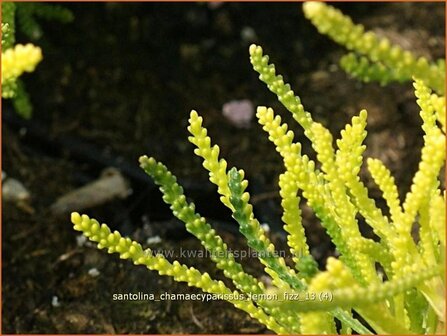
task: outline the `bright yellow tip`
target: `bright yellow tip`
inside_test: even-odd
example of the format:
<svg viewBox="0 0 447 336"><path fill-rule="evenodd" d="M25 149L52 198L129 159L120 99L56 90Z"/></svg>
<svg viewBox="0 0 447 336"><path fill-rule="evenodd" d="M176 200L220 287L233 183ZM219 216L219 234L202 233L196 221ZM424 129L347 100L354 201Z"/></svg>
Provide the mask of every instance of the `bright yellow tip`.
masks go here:
<svg viewBox="0 0 447 336"><path fill-rule="evenodd" d="M311 1L312 2L305 2L303 5L303 10L306 16L308 17L312 17L318 12L319 12L324 5L325 4L323 4L319 2L315 2Z"/></svg>
<svg viewBox="0 0 447 336"><path fill-rule="evenodd" d="M71 215L71 222L74 224L78 224L82 222L82 219L79 213L77 212L72 212Z"/></svg>
<svg viewBox="0 0 447 336"><path fill-rule="evenodd" d="M9 49L2 53L2 58L1 62L2 70L1 68L2 83L8 80L16 78L23 74L25 72L30 72L34 71L35 67L42 59L42 52L40 48L35 46L31 44L24 45L18 44L13 48Z"/></svg>
<svg viewBox="0 0 447 336"><path fill-rule="evenodd" d="M249 53L251 57L262 57L263 55L263 51L262 47L254 44L252 44L249 48Z"/></svg>
<svg viewBox="0 0 447 336"><path fill-rule="evenodd" d="M252 55L255 53L258 47L257 45L253 44L251 44L249 48L249 54Z"/></svg>

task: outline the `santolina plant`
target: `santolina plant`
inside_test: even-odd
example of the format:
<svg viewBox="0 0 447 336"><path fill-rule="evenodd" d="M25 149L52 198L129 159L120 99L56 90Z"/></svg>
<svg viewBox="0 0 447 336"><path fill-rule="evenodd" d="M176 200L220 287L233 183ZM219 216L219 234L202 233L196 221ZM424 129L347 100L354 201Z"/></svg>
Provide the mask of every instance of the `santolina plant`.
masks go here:
<svg viewBox="0 0 447 336"><path fill-rule="evenodd" d="M16 4L12 2L2 2L1 6L2 16L2 21L1 25L2 33L1 79L2 93L2 98L8 99L12 99L17 113L26 118L30 117L32 108L26 91L22 82L19 77L26 72L33 72L38 63L42 60L42 50L30 43L25 45L19 44L15 45L15 22Z"/></svg>
<svg viewBox="0 0 447 336"><path fill-rule="evenodd" d="M40 3L27 3L3 2L1 3L2 21L1 25L2 33L1 47L2 45L1 75L2 98L8 99L12 99L14 107L17 113L24 118L30 118L32 114L32 106L27 92L20 76L27 72L33 72L38 64L42 59L42 52L40 48L30 43L25 45L19 44L15 44L15 39L17 23L21 31L31 39L38 39L43 34L40 26L35 19L37 17L65 22L73 21L73 16L70 11L57 5Z"/></svg>
<svg viewBox="0 0 447 336"><path fill-rule="evenodd" d="M317 28L320 33L327 35L336 42L346 47L350 51L340 59L340 64L343 69L355 77L366 82L373 81L379 81L382 85L394 81L402 82L411 80L413 76L421 79L429 86L440 94L445 94L445 59L440 59L435 62L430 62L424 57L417 57L411 52L391 43L389 39L378 37L373 31L366 31L362 25L353 23L351 19L343 14L338 10L322 2L306 2L303 6L304 14Z"/></svg>
<svg viewBox="0 0 447 336"><path fill-rule="evenodd" d="M257 119L283 159L284 170L279 179L284 228L288 234L288 245L293 258L293 266L287 264L277 251L253 213L244 172L235 168L228 169L226 161L219 156L219 147L212 144L202 119L196 111L191 112L189 120L189 141L195 145L195 154L202 158L204 167L209 173L210 181L216 185L222 203L230 209L249 247L255 251L271 281L269 286L247 273L229 250L226 244L206 220L196 212L194 204L187 201L182 188L173 174L161 163L147 156L140 157L140 166L157 184L175 216L186 224L186 229L200 240L218 269L233 282L231 287L192 267L168 260L115 231L86 215L71 214L74 229L80 231L100 248L167 276L201 289L217 299L224 298L278 334L329 334L342 333L379 334L444 333L445 311L445 191L441 190L438 177L445 160L445 99L429 89L435 82L414 78L414 86L424 133L424 145L421 152L421 159L410 190L402 204L391 173L379 159L366 159L368 170L382 192L390 213L385 215L368 195L368 190L359 177L365 146L367 111L363 110L348 123L335 142L331 133L305 110L299 98L277 73L260 46L252 45L249 49L251 63L261 79L301 126L317 155L317 162L302 153L300 143L294 141L294 134L272 108L261 106L257 108ZM313 210L339 252L340 258L329 257L326 263L326 270L320 271L309 250L302 222L299 193ZM374 240L364 237L359 230L359 218L364 219L378 237ZM415 223L419 228L419 239L415 240L410 233Z"/></svg>

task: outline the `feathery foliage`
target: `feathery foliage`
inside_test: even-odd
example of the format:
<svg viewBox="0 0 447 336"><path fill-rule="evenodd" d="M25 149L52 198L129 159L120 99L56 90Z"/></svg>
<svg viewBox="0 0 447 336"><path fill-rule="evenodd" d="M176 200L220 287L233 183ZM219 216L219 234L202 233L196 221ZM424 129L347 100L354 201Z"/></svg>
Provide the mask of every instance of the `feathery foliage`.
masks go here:
<svg viewBox="0 0 447 336"><path fill-rule="evenodd" d="M191 134L188 140L196 146L195 154L202 158L204 168L209 171L209 179L217 188L222 203L230 209L249 247L255 251L271 281L268 287L246 272L229 251L222 239L200 214L196 213L194 204L188 202L174 175L162 164L145 156L140 157L140 166L157 184L174 214L210 253L212 261L234 285L228 287L221 281L212 280L208 274L175 262L171 263L161 255L154 255L150 249L143 250L140 244L111 231L108 226L86 216L73 213L71 219L76 229L110 253L117 253L123 258L198 288L217 298L224 298L278 334L327 334L342 333L379 334L443 333L445 310L445 191L441 190L438 176L445 162L445 100L431 91L430 86L442 91L434 77L419 70L412 75L419 76L414 82L415 93L420 110L424 140L419 168L414 177L411 189L401 204L392 174L379 159L368 158L366 163L373 178L383 193L390 214L386 216L368 195L368 190L359 177L365 146L363 142L367 134L367 111L363 110L348 123L335 142L331 133L305 110L299 97L276 71L260 46L252 45L249 50L251 63L261 79L301 126L317 155L317 163L301 152L301 144L294 141L294 134L272 108L261 106L257 110L257 119L283 159L284 171L279 180L283 220L294 265L288 265L277 251L253 213L244 172L235 168L227 169L227 162L219 156L219 147L212 144L202 118L195 110L190 113L188 130ZM299 193L314 212L339 252L340 258L328 258L326 270L320 271L309 250L302 222ZM363 218L378 236L376 240L363 237L359 228L359 218ZM410 233L415 222L420 228L420 238L415 240ZM390 63L385 56L382 61L388 68L399 69L399 62ZM310 4L305 11L315 12L322 4ZM380 46L374 42L368 53ZM340 14L336 11L333 15L340 21ZM381 49L378 55L389 55Z"/></svg>
<svg viewBox="0 0 447 336"><path fill-rule="evenodd" d="M32 106L30 100L23 83L19 77L26 72L33 72L38 63L42 60L42 52L40 48L29 43L25 45L19 44L15 45L16 21L18 21L18 28L29 38L33 40L38 39L42 34L42 30L33 17L38 16L47 19L57 20L61 22L70 22L73 18L72 12L58 5L38 3L28 3L2 2L1 6L2 14L2 71L1 75L2 87L2 98L13 100L13 105L17 113L24 118L30 118L32 114Z"/></svg>
<svg viewBox="0 0 447 336"><path fill-rule="evenodd" d="M344 15L338 10L322 2L307 2L302 5L305 15L317 28L320 33L327 35L336 42L346 47L350 52L341 58L340 65L349 74L366 82L375 81L385 84L394 81L410 81L414 76L424 81L427 85L441 94L445 94L445 59L440 59L433 63L422 57L417 57L410 52L392 43L386 38L379 38L373 31L366 31L362 25L354 24L350 18Z"/></svg>

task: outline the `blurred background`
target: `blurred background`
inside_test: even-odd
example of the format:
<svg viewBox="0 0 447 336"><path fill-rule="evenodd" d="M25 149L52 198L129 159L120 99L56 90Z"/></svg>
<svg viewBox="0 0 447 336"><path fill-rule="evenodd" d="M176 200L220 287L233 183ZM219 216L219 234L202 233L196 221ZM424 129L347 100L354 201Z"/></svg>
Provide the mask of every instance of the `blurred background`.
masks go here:
<svg viewBox="0 0 447 336"><path fill-rule="evenodd" d="M3 298L3 333L264 333L266 328L225 302L112 302L112 293L136 292L159 293L166 291L177 293L198 291L96 250L73 231L69 218L70 211L81 210L155 249L202 248L173 217L156 188L138 167L138 156L145 154L163 162L177 176L199 212L210 220L233 249L245 249L246 244L238 235L229 211L220 204L215 190L188 140L187 121L192 108L202 115L213 143L217 143L229 165L246 170L257 218L270 226L270 233L279 248L287 250L282 229L278 177L283 170L281 159L253 115L257 105L272 106L293 129L305 152L313 158L313 153L300 128L258 78L249 61L248 48L251 43L258 43L301 98L307 111L337 135L347 122L364 107L369 113L366 156L381 158L395 175L402 195L406 192L417 165L422 138L418 110L410 83L386 86L359 83L339 69L338 59L346 51L321 34L304 18L300 3L63 3L64 7L74 14L74 21L64 24L46 20L39 21L43 34L33 41L17 32L17 42L32 42L42 48L44 58L35 71L23 78L33 106L32 118L25 120L16 114L9 101L2 101L2 153L3 185L13 180L11 195L2 199ZM445 57L445 11L443 3L335 3L345 14L414 53L434 60ZM304 222L313 254L323 268L326 257L335 253L331 243L311 211L302 203ZM208 272L216 278L223 278L208 259L176 259ZM262 266L249 260L241 261L253 275L262 276ZM380 194L363 171L362 177L371 189L371 195L379 200Z"/></svg>

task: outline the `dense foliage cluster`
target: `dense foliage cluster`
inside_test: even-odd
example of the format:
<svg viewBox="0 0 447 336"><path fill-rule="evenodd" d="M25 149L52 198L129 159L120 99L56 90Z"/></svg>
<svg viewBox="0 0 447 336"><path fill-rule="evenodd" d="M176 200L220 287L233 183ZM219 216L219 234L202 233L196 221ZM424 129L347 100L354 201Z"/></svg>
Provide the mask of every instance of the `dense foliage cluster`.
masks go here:
<svg viewBox="0 0 447 336"><path fill-rule="evenodd" d="M185 223L187 230L201 241L216 265L233 284L231 288L192 267L168 260L115 231L85 215L72 214L73 227L105 249L135 263L199 288L208 293L220 295L278 334L393 333L402 334L443 332L445 309L445 281L444 276L445 254L445 192L441 189L438 177L445 160L445 97L437 95L444 92L444 79L438 78L443 68L442 61L431 65L366 33L339 12L323 4L305 4L306 15L323 31L367 58L374 63L366 63L352 54L343 60L349 71L366 80L365 63L371 79L385 81L414 78L415 93L420 110L424 140L419 168L414 176L411 188L401 204L392 174L379 159L370 158L366 161L369 172L381 190L390 214L385 214L368 195L368 190L359 177L364 158L367 117L367 111L363 110L348 123L334 143L333 134L306 111L300 99L279 74L260 46L252 45L249 50L251 63L261 79L301 126L317 155L316 163L302 152L300 143L294 141L294 134L272 108L261 106L257 108L257 119L283 159L284 171L279 180L283 220L294 265L289 265L277 255L275 247L254 215L243 170L228 169L226 161L219 157L219 147L212 144L202 119L195 110L191 112L189 122L190 142L196 146L194 153L203 159L203 166L209 173L210 181L216 185L222 203L230 209L249 247L255 251L271 280L271 285L267 286L245 271L228 250L227 245L206 220L196 212L194 204L187 201L182 188L169 170L153 158L141 156L140 165L159 187L175 216ZM326 270L320 271L309 250L302 222L299 194L303 197L314 212L339 252L339 259L331 257L326 261ZM374 240L361 235L359 220L364 220L373 230L378 238ZM411 229L416 222L419 228L419 239L412 238ZM253 294L270 294L279 299L271 300L261 296L255 299ZM281 298L307 298L307 300L281 300ZM321 14L328 19L323 22ZM388 75L384 79L379 73Z"/></svg>

